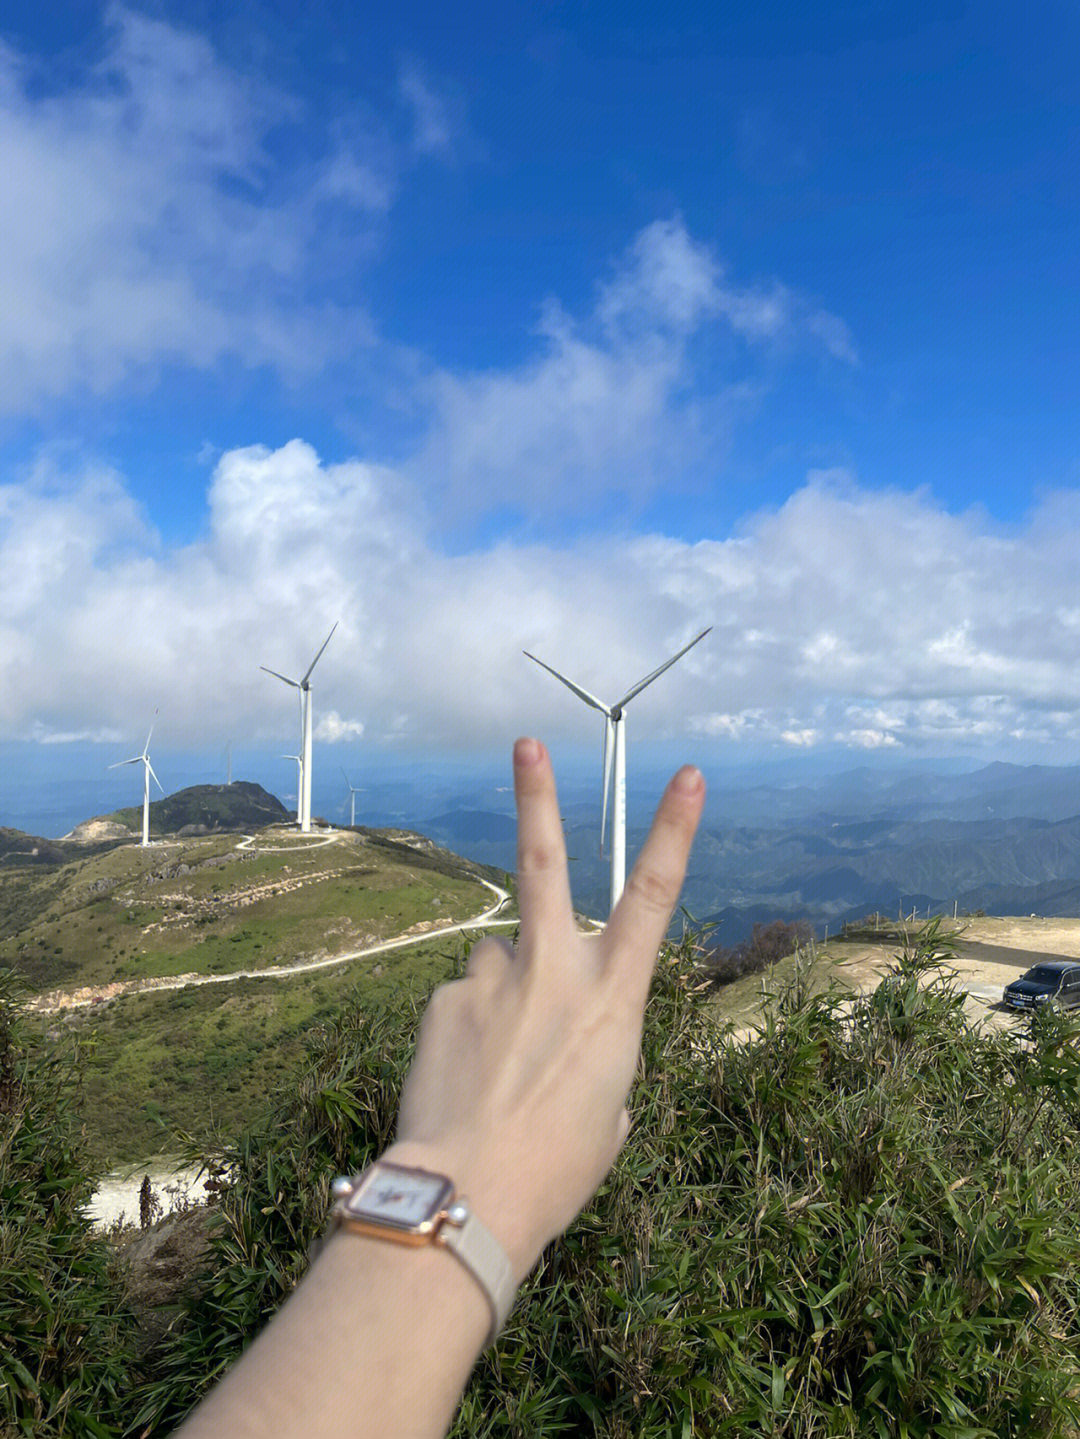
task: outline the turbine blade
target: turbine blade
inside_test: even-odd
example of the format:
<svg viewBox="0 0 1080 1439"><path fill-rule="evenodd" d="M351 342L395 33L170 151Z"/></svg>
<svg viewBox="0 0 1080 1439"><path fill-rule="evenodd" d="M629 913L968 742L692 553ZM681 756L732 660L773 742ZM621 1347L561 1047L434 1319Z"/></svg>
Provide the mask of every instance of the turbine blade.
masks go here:
<svg viewBox="0 0 1080 1439"><path fill-rule="evenodd" d="M119 767L130 764L141 762L143 758L142 754L122 761L115 762L107 766L108 769Z"/></svg>
<svg viewBox="0 0 1080 1439"><path fill-rule="evenodd" d="M148 758L146 761L147 768L154 781L163 795L166 794Z"/></svg>
<svg viewBox="0 0 1080 1439"><path fill-rule="evenodd" d="M615 708L620 709L676 662L712 630L710 625L683 647L674 655L636 684L618 703Z"/></svg>
<svg viewBox="0 0 1080 1439"><path fill-rule="evenodd" d="M288 685L299 688L299 682L294 681L275 671L265 666L259 666L263 671L273 676L278 678Z"/></svg>
<svg viewBox="0 0 1080 1439"><path fill-rule="evenodd" d="M559 680L575 694L590 706L609 716L611 712L608 706L591 694L546 663L527 651L522 651L525 655Z"/></svg>
<svg viewBox="0 0 1080 1439"><path fill-rule="evenodd" d="M609 716L605 716L603 755L603 792L602 821L600 843L600 853L603 854L604 844L606 833L606 823L614 757L614 722Z"/></svg>
<svg viewBox="0 0 1080 1439"><path fill-rule="evenodd" d="M147 737L144 747L143 753L146 754L148 751L149 742L153 732L154 722L152 722Z"/></svg>
<svg viewBox="0 0 1080 1439"><path fill-rule="evenodd" d="M334 625L316 654L301 682L302 685L306 685L309 678L318 661L328 644L340 621L334 623Z"/></svg>

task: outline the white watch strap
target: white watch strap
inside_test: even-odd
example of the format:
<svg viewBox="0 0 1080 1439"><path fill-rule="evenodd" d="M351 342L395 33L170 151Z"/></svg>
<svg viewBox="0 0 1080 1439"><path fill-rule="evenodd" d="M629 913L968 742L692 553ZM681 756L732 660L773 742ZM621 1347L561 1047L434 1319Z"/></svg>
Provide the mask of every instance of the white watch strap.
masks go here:
<svg viewBox="0 0 1080 1439"><path fill-rule="evenodd" d="M450 1209L466 1212L463 1222L455 1223L449 1218L439 1227L437 1241L446 1246L479 1283L488 1301L492 1316L492 1322L487 1341L488 1345L493 1344L505 1325L516 1296L516 1286L511 1265L501 1245L463 1199L456 1199Z"/></svg>

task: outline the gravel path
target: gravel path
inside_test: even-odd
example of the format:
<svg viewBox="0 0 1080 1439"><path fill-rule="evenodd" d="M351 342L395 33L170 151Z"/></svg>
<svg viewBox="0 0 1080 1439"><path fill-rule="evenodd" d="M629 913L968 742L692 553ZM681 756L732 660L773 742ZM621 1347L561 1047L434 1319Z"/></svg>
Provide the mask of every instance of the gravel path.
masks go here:
<svg viewBox="0 0 1080 1439"><path fill-rule="evenodd" d="M245 979L279 979L336 967L361 959L471 929L515 925L517 919L497 917L511 898L507 891L487 880L479 879L495 895L495 903L482 912L464 921L438 926L327 957L285 965L235 971L212 975L190 972L184 974L115 982L102 986L88 986L69 992L52 992L27 1001L26 1010L42 1014L54 1014L65 1010L85 1007L139 993L174 991L214 984L226 984Z"/></svg>

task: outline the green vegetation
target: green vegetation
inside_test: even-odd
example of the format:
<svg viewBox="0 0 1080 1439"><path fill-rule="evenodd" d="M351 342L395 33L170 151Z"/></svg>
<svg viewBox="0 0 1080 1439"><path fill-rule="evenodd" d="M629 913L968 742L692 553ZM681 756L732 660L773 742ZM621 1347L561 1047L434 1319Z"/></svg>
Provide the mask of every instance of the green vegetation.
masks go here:
<svg viewBox="0 0 1080 1439"><path fill-rule="evenodd" d="M854 997L796 958L774 965L758 1032L736 1043L687 941L663 954L646 1020L630 1141L601 1193L531 1277L502 1342L479 1362L454 1431L456 1439L543 1439L557 1435L660 1439L692 1434L822 1439L980 1439L1075 1435L1080 1419L1080 1160L1074 1144L1080 1110L1080 1020L1073 1014L1038 1014L1034 1031L972 1030L946 968L950 939L927 926L871 993ZM398 975L371 976L350 996L310 989L307 1028L284 1061L276 1101L245 1100L249 1123L190 1140L190 1154L233 1174L214 1221L206 1272L195 1279L183 1320L136 1357L133 1322L117 1299L116 1280L73 1206L35 1196L86 1194L85 1163L70 1140L69 1058L6 1041L7 1073L19 1072L18 1099L0 1104L0 1186L19 1223L3 1227L0 1364L12 1353L0 1399L14 1432L164 1436L280 1303L306 1266L309 1241L323 1229L331 1175L360 1167L387 1142L426 990L461 962L433 953L404 989ZM265 991L292 987L253 980L230 996L231 1008L200 1011L201 991L129 1004L162 1004L157 1051L143 1057L144 1073L166 1060L167 1023L192 1025L192 1051L226 1035L216 1063L266 1021ZM67 1356L63 1395L54 1388L59 1356ZM40 1318L39 1274L54 1307Z"/></svg>
<svg viewBox="0 0 1080 1439"><path fill-rule="evenodd" d="M268 1094L301 1062L305 1032L334 1012L360 988L377 1003L390 988L423 993L449 972L455 940L422 942L425 930L468 919L488 907L494 897L478 880L479 868L438 849L374 831L339 832L331 843L303 841L293 833L268 830L242 850L235 835L199 837L164 847L113 846L55 867L0 870L0 964L10 964L26 988L46 993L90 988L94 1004L35 1013L26 1020L48 1045L76 1036L87 1056L78 1112L87 1129L89 1154L102 1170L170 1148L177 1129L205 1136L221 1125L231 1134L262 1111ZM341 966L279 980L240 980L173 991L143 991L112 998L110 987L180 974L226 975L286 966L359 950L412 931L418 943Z"/></svg>
<svg viewBox="0 0 1080 1439"><path fill-rule="evenodd" d="M222 973L262 968L366 946L418 926L463 920L487 907L491 893L476 881L479 869L440 851L430 852L368 832L341 834L332 844L308 844L269 831L254 849L238 849L236 836L198 838L164 848L124 846L49 870L0 871L0 962L19 972L28 987L41 991L184 973Z"/></svg>
<svg viewBox="0 0 1080 1439"><path fill-rule="evenodd" d="M951 1439L1066 1434L1080 1417L1080 1162L1072 1146L1080 1104L1080 1033L1073 1018L1042 1015L1029 1053L1016 1035L972 1031L939 957L945 946L931 929L868 997L814 991L803 967L773 994L758 1038L735 1045L714 1022L687 944L664 957L647 1018L631 1140L593 1206L545 1256L499 1345L480 1362L454 1431L458 1437L588 1435L648 1439L690 1434ZM305 1266L308 1243L323 1227L330 1175L360 1166L387 1141L417 1006L404 999L383 1009L354 1008L311 1036L311 1061L302 1081L265 1120L216 1154L237 1173L213 1237L213 1265L184 1325L165 1342L140 1393L139 1421L155 1433L176 1420L283 1298Z"/></svg>
<svg viewBox="0 0 1080 1439"><path fill-rule="evenodd" d="M396 993L422 997L455 970L456 937L413 946L337 969L281 980L251 980L127 998L122 1003L72 1014L67 1030L88 1039L83 1081L76 1112L85 1126L87 1150L102 1170L174 1149L181 1131L207 1142L217 1133L234 1134L266 1112L267 1096L290 1082L301 1068L312 1031L328 1023L345 1008L386 1004Z"/></svg>
<svg viewBox="0 0 1080 1439"><path fill-rule="evenodd" d="M90 1170L79 1147L72 1109L77 1092L79 1055L71 1044L45 1052L28 1039L18 1019L13 975L0 971L0 1243L0 1434L9 1435L104 1437L117 1433L135 1362L135 1328L120 1296L109 1245L91 1232L79 1207L91 1193Z"/></svg>
<svg viewBox="0 0 1080 1439"><path fill-rule="evenodd" d="M235 831L247 828L258 828L288 819L288 812L278 799L256 783L237 781L229 785L202 785L189 787L150 803L150 829L153 836L176 834L185 829L212 831ZM133 831L141 833L143 810L141 804L119 810L102 818L123 824Z"/></svg>

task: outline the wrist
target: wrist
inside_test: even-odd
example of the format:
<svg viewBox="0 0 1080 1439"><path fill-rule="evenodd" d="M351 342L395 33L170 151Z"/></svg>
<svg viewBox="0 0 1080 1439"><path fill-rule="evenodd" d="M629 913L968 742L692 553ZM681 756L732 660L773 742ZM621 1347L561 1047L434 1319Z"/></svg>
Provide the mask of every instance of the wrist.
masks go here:
<svg viewBox="0 0 1080 1439"><path fill-rule="evenodd" d="M450 1143L401 1140L394 1142L381 1157L390 1162L446 1175L453 1183L457 1197L466 1199L475 1215L501 1246L509 1260L516 1284L520 1285L537 1262L545 1240L535 1236L525 1206L513 1192L505 1174L492 1175Z"/></svg>

